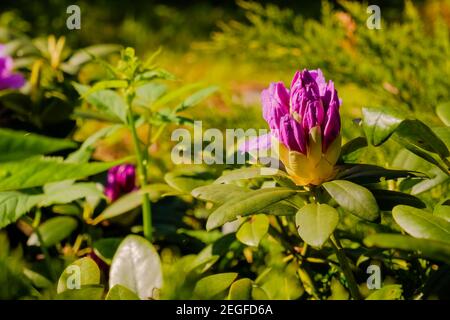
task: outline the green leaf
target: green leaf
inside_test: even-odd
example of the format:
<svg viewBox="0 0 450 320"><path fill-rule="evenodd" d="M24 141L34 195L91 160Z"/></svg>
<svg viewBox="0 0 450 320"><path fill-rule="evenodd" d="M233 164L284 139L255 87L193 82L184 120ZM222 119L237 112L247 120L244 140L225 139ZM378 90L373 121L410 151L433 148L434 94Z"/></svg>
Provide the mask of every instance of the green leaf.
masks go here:
<svg viewBox="0 0 450 320"><path fill-rule="evenodd" d="M240 226L236 234L236 238L241 242L249 246L253 246L257 247L262 238L266 235L269 227L269 220L266 215L260 214L262 215L256 215L252 216L245 222Z"/></svg>
<svg viewBox="0 0 450 320"><path fill-rule="evenodd" d="M97 285L98 286L93 286L83 287L80 289L67 290L57 295L56 294L55 300L101 300L103 296L104 290L103 286Z"/></svg>
<svg viewBox="0 0 450 320"><path fill-rule="evenodd" d="M211 184L194 189L191 193L194 197L205 201L209 201L219 205L221 205L228 201L234 197L240 196L247 193L251 193L253 190L248 189L231 184ZM291 215L295 214L296 210L294 207L283 202L279 202L269 206L261 210L261 213L276 215ZM289 199L294 201L294 198Z"/></svg>
<svg viewBox="0 0 450 320"><path fill-rule="evenodd" d="M139 105L146 107L149 107L167 91L167 87L165 85L156 83L147 83L147 84L140 86L136 89L136 97L135 102L138 106Z"/></svg>
<svg viewBox="0 0 450 320"><path fill-rule="evenodd" d="M80 66L88 62L97 57L105 56L112 53L117 52L121 49L121 46L113 44L101 44L99 45L95 45L83 48L76 51L70 58L67 62L62 65L63 70L72 74L76 73Z"/></svg>
<svg viewBox="0 0 450 320"><path fill-rule="evenodd" d="M0 162L18 160L26 158L31 156L47 154L66 149L72 149L77 147L77 143L67 140L59 139L47 137L25 132L0 128Z"/></svg>
<svg viewBox="0 0 450 320"><path fill-rule="evenodd" d="M387 190L371 189L371 191L375 198L379 207L383 211L391 211L395 206L400 205L407 205L418 208L425 208L426 204L416 197L405 193L394 191Z"/></svg>
<svg viewBox="0 0 450 320"><path fill-rule="evenodd" d="M300 236L305 242L314 247L320 247L324 244L335 229L339 221L339 213L332 207L326 204L307 204L296 213L296 225Z"/></svg>
<svg viewBox="0 0 450 320"><path fill-rule="evenodd" d="M127 123L126 114L127 107L126 103L122 97L114 91L110 90L100 90L86 96L86 101L96 107L100 111L104 113L108 116L115 118L119 120L123 123ZM85 96L86 93L90 90L88 86L83 85L75 83L73 83L75 88L81 96Z"/></svg>
<svg viewBox="0 0 450 320"><path fill-rule="evenodd" d="M225 203L215 210L208 218L206 228L210 230L223 225L227 222L233 221L239 216L246 216L258 213L263 209L271 205L286 199L297 193L293 190L285 188L264 188L241 195L236 196Z"/></svg>
<svg viewBox="0 0 450 320"><path fill-rule="evenodd" d="M344 162L349 163L356 162L359 158L363 148L367 147L368 146L367 139L364 137L358 137L356 138L351 140L342 146L341 150L340 157Z"/></svg>
<svg viewBox="0 0 450 320"><path fill-rule="evenodd" d="M200 273L204 273L214 265L220 257L219 255L213 253L213 245L208 245L198 254L192 262L187 265L185 269L187 273L189 273L195 270L199 272Z"/></svg>
<svg viewBox="0 0 450 320"><path fill-rule="evenodd" d="M438 105L436 109L436 113L440 119L446 126L450 126L450 102L446 102L448 103L445 103Z"/></svg>
<svg viewBox="0 0 450 320"><path fill-rule="evenodd" d="M109 264L111 264L114 255L123 239L119 238L103 238L94 242L93 245L94 253L104 261Z"/></svg>
<svg viewBox="0 0 450 320"><path fill-rule="evenodd" d="M66 216L62 217L58 217L52 218L46 221L39 226L38 230L42 238L43 244L41 244L36 233L33 233L29 238L27 242L29 246L35 245L37 246L41 245L46 247L50 247L60 242L70 236L72 232L76 229L78 224L77 220L71 217Z"/></svg>
<svg viewBox="0 0 450 320"><path fill-rule="evenodd" d="M214 176L210 172L206 171L191 169L193 170L179 170L167 173L164 177L164 179L168 185L181 192L190 193L194 189L198 187L212 183Z"/></svg>
<svg viewBox="0 0 450 320"><path fill-rule="evenodd" d="M441 218L447 221L448 222L450 222L450 199L447 199L443 201L436 206L433 211L433 215Z"/></svg>
<svg viewBox="0 0 450 320"><path fill-rule="evenodd" d="M228 296L228 300L251 300L252 296L253 283L250 279L246 278L244 278L236 281L231 285Z"/></svg>
<svg viewBox="0 0 450 320"><path fill-rule="evenodd" d="M136 191L131 192L124 195L115 201L111 204L102 212L94 219L94 224L97 224L104 220L113 218L126 213L138 207L142 204L142 198L143 194L147 193L151 201L155 201L164 195L173 191L172 188L164 184L152 184L154 185L149 185Z"/></svg>
<svg viewBox="0 0 450 320"><path fill-rule="evenodd" d="M238 195L251 192L251 190L232 184L212 184L203 186L193 189L191 193L193 197L197 198L204 201L208 201L212 202L216 204L222 204L226 202L232 198Z"/></svg>
<svg viewBox="0 0 450 320"><path fill-rule="evenodd" d="M132 291L125 287L121 285L116 285L110 289L105 299L108 300L140 300L138 296Z"/></svg>
<svg viewBox="0 0 450 320"><path fill-rule="evenodd" d="M139 236L133 235L129 235L121 243L115 254L111 265L110 272L109 285L111 288L118 284L122 285L135 292L142 299L148 299L154 297L154 290L160 289L162 285L162 271L161 262L158 253L150 242Z"/></svg>
<svg viewBox="0 0 450 320"><path fill-rule="evenodd" d="M52 281L51 281L39 273L36 272L30 269L24 268L23 272L26 277L32 282L33 286L37 287L38 288L49 288L53 286L53 285Z"/></svg>
<svg viewBox="0 0 450 320"><path fill-rule="evenodd" d="M283 176L287 177L287 174L280 170L275 170L267 168L255 167L250 168L243 168L235 170L225 174L220 177L214 182L215 184L228 183L238 180L258 178L262 177Z"/></svg>
<svg viewBox="0 0 450 320"><path fill-rule="evenodd" d="M335 201L345 210L361 218L371 221L378 219L379 215L379 209L374 196L368 189L348 181L342 180L336 180L324 183L323 186Z"/></svg>
<svg viewBox="0 0 450 320"><path fill-rule="evenodd" d="M168 92L159 99L153 103L152 108L152 110L156 110L162 106L166 106L173 101L178 99L192 90L194 90L203 86L203 84L201 83L192 83L194 84L189 84Z"/></svg>
<svg viewBox="0 0 450 320"><path fill-rule="evenodd" d="M198 91L193 94L187 98L178 106L174 109L175 114L176 113L181 112L197 104L210 95L218 90L218 86L212 86L205 88Z"/></svg>
<svg viewBox="0 0 450 320"><path fill-rule="evenodd" d="M408 148L409 144L417 148L426 150L426 151L438 154L442 158L449 157L450 153L446 145L429 127L419 120L404 120L398 127L395 132L395 136L400 142L400 144Z"/></svg>
<svg viewBox="0 0 450 320"><path fill-rule="evenodd" d="M402 295L403 291L402 289L402 285L397 284L394 284L390 285L386 285L372 293L365 299L368 300L398 300L402 299Z"/></svg>
<svg viewBox="0 0 450 320"><path fill-rule="evenodd" d="M27 213L43 199L43 195L29 194L22 192L11 191L9 192L0 192L0 228L2 228L9 224L14 222L18 220L21 216Z"/></svg>
<svg viewBox="0 0 450 320"><path fill-rule="evenodd" d="M339 280L334 277L333 277L330 284L331 296L327 299L330 300L348 300L350 295L349 294L349 293L341 283Z"/></svg>
<svg viewBox="0 0 450 320"><path fill-rule="evenodd" d="M82 98L85 99L89 96L101 90L110 89L126 88L128 86L128 82L125 80L112 79L114 80L107 80L96 82L90 89L83 93Z"/></svg>
<svg viewBox="0 0 450 320"><path fill-rule="evenodd" d="M363 128L366 136L369 143L376 146L380 145L388 139L404 119L396 115L391 111L384 108L362 108L363 118Z"/></svg>
<svg viewBox="0 0 450 320"><path fill-rule="evenodd" d="M112 125L103 128L97 131L86 139L82 144L78 150L72 153L67 157L66 162L88 162L92 154L95 150L94 146L99 140L104 138L116 132L123 125Z"/></svg>
<svg viewBox="0 0 450 320"><path fill-rule="evenodd" d="M16 190L40 186L48 183L66 180L74 180L84 178L105 171L114 166L124 162L126 160L121 160L113 162L102 163L98 162L86 163L70 163L64 162L59 158L54 158L36 157L26 159L21 161L7 162L3 163L0 167L0 191Z"/></svg>
<svg viewBox="0 0 450 320"><path fill-rule="evenodd" d="M88 183L77 183L66 186L62 188L57 187L48 189L44 188L45 194L43 200L38 204L41 206L49 206L55 204L61 204L70 203L78 199L89 197L96 197L103 198L104 196L102 192L96 183L86 182Z"/></svg>
<svg viewBox="0 0 450 320"><path fill-rule="evenodd" d="M390 249L397 249L409 251L418 251L422 256L450 264L450 245L447 243L439 241L424 239L417 239L409 236L393 234L383 234L381 233L368 236L364 240L364 244L369 247L376 247Z"/></svg>
<svg viewBox="0 0 450 320"><path fill-rule="evenodd" d="M197 283L194 289L194 295L200 299L211 299L222 292L226 290L234 281L238 275L237 273L219 273L221 274L216 274L200 279Z"/></svg>
<svg viewBox="0 0 450 320"><path fill-rule="evenodd" d="M57 293L61 293L67 290L80 289L75 286L95 285L100 284L100 270L95 261L88 257L84 257L75 261L68 266L63 272L60 277L58 281L57 289Z"/></svg>
<svg viewBox="0 0 450 320"><path fill-rule="evenodd" d="M384 180L388 180L402 178L425 178L426 176L418 172L407 170L397 170L387 169L379 166L366 164L355 164L357 165L344 166L340 166L343 170L337 174L336 179L343 180L347 180L355 183L362 184L371 184L380 182Z"/></svg>
<svg viewBox="0 0 450 320"><path fill-rule="evenodd" d="M392 212L394 220L408 233L414 237L446 242L450 243L450 222L447 221L423 210L403 205L399 205L394 208Z"/></svg>

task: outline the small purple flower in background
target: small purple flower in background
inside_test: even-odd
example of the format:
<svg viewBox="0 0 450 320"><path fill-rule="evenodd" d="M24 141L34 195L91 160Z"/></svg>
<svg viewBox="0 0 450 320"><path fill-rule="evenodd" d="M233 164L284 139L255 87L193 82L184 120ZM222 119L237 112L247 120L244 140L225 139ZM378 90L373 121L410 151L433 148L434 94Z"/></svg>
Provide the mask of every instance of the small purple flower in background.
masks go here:
<svg viewBox="0 0 450 320"><path fill-rule="evenodd" d="M271 131L270 135L261 136L246 144L242 150L247 151L277 146L280 158L289 174L298 185L306 185L310 184L317 185L331 178L334 173L334 166L337 161L341 148L340 129L341 125L339 108L342 103L337 94L332 81L326 82L321 70L306 70L296 71L289 90L280 82L270 84L269 88L263 91L261 96L263 111L263 116L269 125Z"/></svg>
<svg viewBox="0 0 450 320"><path fill-rule="evenodd" d="M25 83L25 79L21 74L12 72L13 68L13 60L10 56L4 55L3 50L4 52L4 46L0 44L0 90L9 89L18 89L22 87Z"/></svg>
<svg viewBox="0 0 450 320"><path fill-rule="evenodd" d="M125 194L137 189L136 182L136 170L134 165L130 164L123 164L114 167L109 170L107 176L107 181L105 189L105 194L110 201L114 201L124 194Z"/></svg>

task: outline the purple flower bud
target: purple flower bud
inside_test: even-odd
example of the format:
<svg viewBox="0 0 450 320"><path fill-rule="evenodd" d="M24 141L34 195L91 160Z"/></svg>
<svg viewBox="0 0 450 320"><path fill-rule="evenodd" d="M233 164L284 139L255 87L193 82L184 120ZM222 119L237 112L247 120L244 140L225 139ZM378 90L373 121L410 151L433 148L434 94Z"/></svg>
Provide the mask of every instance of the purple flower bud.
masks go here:
<svg viewBox="0 0 450 320"><path fill-rule="evenodd" d="M20 74L16 73L12 73L13 67L13 59L9 56L3 55L3 45L0 45L0 90L9 89L18 89L22 87L25 83L24 77Z"/></svg>
<svg viewBox="0 0 450 320"><path fill-rule="evenodd" d="M263 116L269 125L273 135L278 138L279 134L279 129L280 119L285 115L289 113L289 93L282 82L278 82L276 83L271 83L268 89L264 90L261 95L262 104L263 110Z"/></svg>
<svg viewBox="0 0 450 320"><path fill-rule="evenodd" d="M122 195L130 192L136 189L136 170L134 165L128 164L123 164L111 168L108 172L107 179L107 183L105 189L105 194L112 202L118 198Z"/></svg>

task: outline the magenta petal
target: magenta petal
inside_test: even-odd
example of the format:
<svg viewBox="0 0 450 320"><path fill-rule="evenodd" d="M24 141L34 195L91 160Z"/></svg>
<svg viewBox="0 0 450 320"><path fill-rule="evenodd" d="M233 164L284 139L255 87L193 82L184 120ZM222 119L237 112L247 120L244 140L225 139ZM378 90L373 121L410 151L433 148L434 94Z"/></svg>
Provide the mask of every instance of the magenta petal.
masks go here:
<svg viewBox="0 0 450 320"><path fill-rule="evenodd" d="M311 70L310 73L312 77L318 86L320 95L323 96L327 88L327 84L324 77L322 72L321 69L316 69L318 70Z"/></svg>
<svg viewBox="0 0 450 320"><path fill-rule="evenodd" d="M323 132L323 150L326 151L332 142L336 139L339 134L341 125L341 121L339 111L339 103L336 101L332 101L326 115L326 121L325 126Z"/></svg>
<svg viewBox="0 0 450 320"><path fill-rule="evenodd" d="M306 154L306 150L307 142L303 129L299 123L289 115L285 115L280 122L280 136L279 138L280 142L284 144L288 149Z"/></svg>
<svg viewBox="0 0 450 320"><path fill-rule="evenodd" d="M279 121L281 117L289 112L289 93L282 82L272 83L271 84L268 89L264 90L261 95L262 104L263 108L263 116L276 137L278 134L278 127Z"/></svg>

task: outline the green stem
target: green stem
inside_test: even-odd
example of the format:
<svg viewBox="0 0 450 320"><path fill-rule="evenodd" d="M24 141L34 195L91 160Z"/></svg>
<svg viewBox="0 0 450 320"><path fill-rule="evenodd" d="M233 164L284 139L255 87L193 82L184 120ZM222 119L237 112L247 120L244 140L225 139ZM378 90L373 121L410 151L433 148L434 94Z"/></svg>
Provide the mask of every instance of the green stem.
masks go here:
<svg viewBox="0 0 450 320"><path fill-rule="evenodd" d="M128 99L128 108L127 113L128 123L131 131L133 142L134 147L137 160L138 174L139 183L141 188L147 186L147 166L146 168L147 161L145 160L141 149L139 137L138 137L134 119L131 109L131 101L129 101L133 99ZM143 193L142 198L142 207L143 225L144 237L150 241L152 241L152 234L153 230L152 223L152 218L151 205L149 197L147 193Z"/></svg>
<svg viewBox="0 0 450 320"><path fill-rule="evenodd" d="M331 243L335 251L342 270L346 278L351 295L354 300L361 300L362 298L359 290L358 285L351 270L348 260L340 243L336 236L334 234L330 236Z"/></svg>

